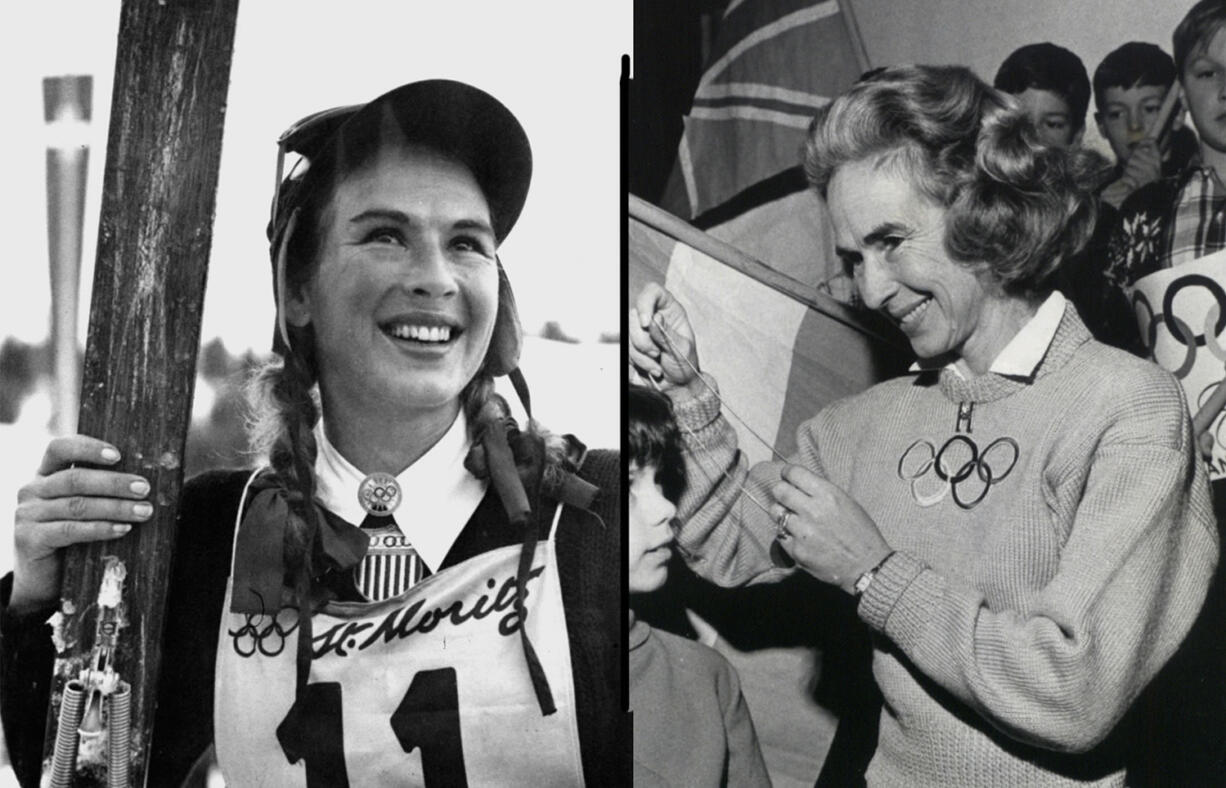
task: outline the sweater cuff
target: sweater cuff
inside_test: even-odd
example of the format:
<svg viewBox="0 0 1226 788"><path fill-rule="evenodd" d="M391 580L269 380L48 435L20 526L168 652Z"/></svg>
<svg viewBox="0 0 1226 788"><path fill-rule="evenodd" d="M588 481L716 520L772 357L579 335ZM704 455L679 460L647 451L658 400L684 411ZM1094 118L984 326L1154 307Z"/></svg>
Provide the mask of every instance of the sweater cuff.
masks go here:
<svg viewBox="0 0 1226 788"><path fill-rule="evenodd" d="M57 608L55 603L35 609L23 614L15 614L10 611L9 605L13 583L13 575L10 571L0 581L0 637L6 638L26 633L46 625L47 621Z"/></svg>
<svg viewBox="0 0 1226 788"><path fill-rule="evenodd" d="M926 568L925 564L906 553L899 551L893 554L881 565L869 586L861 597L857 609L858 615L875 631L885 631L887 621L904 592Z"/></svg>
<svg viewBox="0 0 1226 788"><path fill-rule="evenodd" d="M717 395L718 386L714 378L705 373L698 373L706 384L697 396L690 396L685 389L675 389L668 392L673 404L676 423L683 433L698 432L713 423L719 416L721 404Z"/></svg>

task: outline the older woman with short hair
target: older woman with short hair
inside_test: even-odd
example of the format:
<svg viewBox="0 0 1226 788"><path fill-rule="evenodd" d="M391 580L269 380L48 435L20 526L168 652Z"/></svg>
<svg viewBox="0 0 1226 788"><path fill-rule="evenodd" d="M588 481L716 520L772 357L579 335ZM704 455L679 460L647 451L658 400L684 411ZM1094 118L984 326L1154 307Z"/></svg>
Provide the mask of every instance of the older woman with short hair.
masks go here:
<svg viewBox="0 0 1226 788"><path fill-rule="evenodd" d="M817 114L805 149L805 170L831 209L837 254L853 276L864 304L892 318L920 358L910 373L828 406L799 428L793 461L745 468L710 379L699 375L693 334L680 303L653 285L639 295L631 321L631 361L672 396L688 450L703 456L706 473L692 474L681 506L679 543L699 573L728 586L776 578L781 546L803 570L856 596L859 616L875 632L874 674L884 696L878 745L866 775L871 785L1123 784L1122 762L1103 745L1141 691L1182 641L1202 603L1219 552L1204 470L1194 456L1188 416L1178 383L1158 367L1096 342L1051 281L1055 270L1081 247L1092 231L1098 161L1088 154L1044 146L1013 100L957 66L890 68L856 85Z"/></svg>

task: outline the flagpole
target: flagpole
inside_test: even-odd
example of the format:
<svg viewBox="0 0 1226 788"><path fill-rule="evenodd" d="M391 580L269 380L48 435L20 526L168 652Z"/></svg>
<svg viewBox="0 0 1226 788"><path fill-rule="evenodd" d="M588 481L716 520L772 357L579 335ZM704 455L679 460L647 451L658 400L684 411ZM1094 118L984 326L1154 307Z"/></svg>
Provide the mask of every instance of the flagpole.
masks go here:
<svg viewBox="0 0 1226 788"><path fill-rule="evenodd" d="M850 43L862 74L871 69L871 63L858 26L852 6L852 0L839 0L841 16L845 25Z"/></svg>
<svg viewBox="0 0 1226 788"><path fill-rule="evenodd" d="M858 312L812 287L774 269L737 248L699 229L670 213L630 193L628 199L628 212L632 218L676 240L825 315L889 346L909 353L910 349L884 320L877 320L874 314Z"/></svg>
<svg viewBox="0 0 1226 788"><path fill-rule="evenodd" d="M1146 136L1159 144L1160 148L1165 142L1164 138L1169 130L1168 124L1173 114L1181 92L1181 85L1177 79L1169 88L1160 107L1157 115L1147 131Z"/></svg>
<svg viewBox="0 0 1226 788"><path fill-rule="evenodd" d="M1226 380L1220 382L1208 399L1198 410L1192 419L1194 435L1198 436L1209 428L1226 405Z"/></svg>

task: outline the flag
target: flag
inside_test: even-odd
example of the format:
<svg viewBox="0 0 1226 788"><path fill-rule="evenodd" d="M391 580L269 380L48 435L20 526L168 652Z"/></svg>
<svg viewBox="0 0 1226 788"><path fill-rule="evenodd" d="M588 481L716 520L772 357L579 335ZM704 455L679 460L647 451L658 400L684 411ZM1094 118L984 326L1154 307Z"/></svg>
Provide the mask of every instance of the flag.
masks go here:
<svg viewBox="0 0 1226 788"><path fill-rule="evenodd" d="M911 356L904 341L846 307L853 295L834 255L830 220L822 198L808 186L799 165L808 124L817 110L852 84L869 65L845 0L732 0L727 8L684 126L676 163L661 205L743 252L750 262L734 267L659 231L660 223L631 217L629 231L629 274L631 298L650 280L665 286L685 306L697 337L702 368L715 376L741 448L751 463L794 452L796 428L832 401L857 392L904 369ZM859 707L871 715L873 701L864 702L866 649L843 605L832 602L830 589L802 574L772 586L720 591L681 572L673 591L689 607L702 640L720 650L737 669L774 785L810 787L821 770L837 717ZM631 216L649 217L654 209L631 197Z"/></svg>
<svg viewBox="0 0 1226 788"><path fill-rule="evenodd" d="M711 235L739 249L770 257L770 264L723 262L659 230L672 217L632 196L630 206L628 279L632 299L648 281L663 285L684 305L696 335L702 368L718 381L725 414L737 430L739 445L751 463L771 458L772 450L788 457L795 448L796 428L827 404L904 370L911 357L902 338L824 294L818 287L825 273L811 262L830 236L818 196L806 189L738 215L710 229ZM845 605L832 598L842 594L801 573L782 583L724 591L680 571L669 588L688 607L701 639L721 652L737 670L774 786L811 786L821 770L838 716L850 709L869 715L876 709L860 693L871 690L866 651ZM796 232L772 232L781 220ZM827 673L825 686L816 677Z"/></svg>
<svg viewBox="0 0 1226 788"><path fill-rule="evenodd" d="M824 273L810 262L829 237L819 199L811 192L799 192L786 198L787 208L769 205L761 209L763 215L798 225L796 233L772 232L757 212L748 212L708 231L712 236L742 250L774 252L782 262L761 264L780 277L794 292L788 295L756 278L674 239L634 215L653 208L635 198L629 226L629 290L632 299L648 281L663 285L684 305L697 337L702 367L719 382L722 398L743 422L733 417L741 447L753 462L770 458L770 447L786 456L795 449L795 429L828 403L857 392L905 369L911 358L901 337L820 291ZM807 217L812 225L804 230L793 217Z"/></svg>
<svg viewBox="0 0 1226 788"><path fill-rule="evenodd" d="M867 60L845 0L732 0L720 21L718 34L685 122L675 169L661 204L676 215L691 219L726 201L752 185L798 164L806 130L815 111L852 84L867 67Z"/></svg>

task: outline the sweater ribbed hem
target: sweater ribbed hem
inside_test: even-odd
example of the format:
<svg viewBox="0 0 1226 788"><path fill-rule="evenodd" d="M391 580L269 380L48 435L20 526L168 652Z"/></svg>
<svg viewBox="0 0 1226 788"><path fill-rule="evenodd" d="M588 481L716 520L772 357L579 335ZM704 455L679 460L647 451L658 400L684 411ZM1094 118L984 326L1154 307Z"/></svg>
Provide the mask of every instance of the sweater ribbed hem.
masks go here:
<svg viewBox="0 0 1226 788"><path fill-rule="evenodd" d="M890 615L883 625L884 634L904 650L919 644L935 622L944 620L942 615L951 603L943 598L950 590L948 583L941 575L924 566L914 577L896 601ZM957 647L950 643L944 659L954 660Z"/></svg>
<svg viewBox="0 0 1226 788"><path fill-rule="evenodd" d="M904 592L927 566L916 558L903 552L895 552L879 568L872 582L861 597L858 607L858 615L871 627L877 631L885 631L887 620Z"/></svg>
<svg viewBox="0 0 1226 788"><path fill-rule="evenodd" d="M711 425L719 417L721 404L718 394L718 386L714 378L705 373L699 373L707 385L697 397L690 397L683 388L669 392L673 405L675 420L684 434L698 432Z"/></svg>

